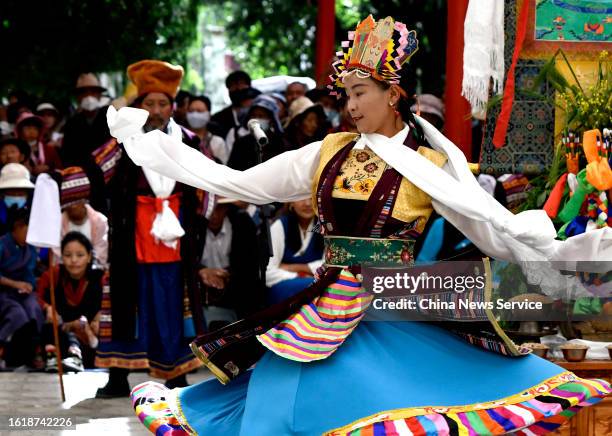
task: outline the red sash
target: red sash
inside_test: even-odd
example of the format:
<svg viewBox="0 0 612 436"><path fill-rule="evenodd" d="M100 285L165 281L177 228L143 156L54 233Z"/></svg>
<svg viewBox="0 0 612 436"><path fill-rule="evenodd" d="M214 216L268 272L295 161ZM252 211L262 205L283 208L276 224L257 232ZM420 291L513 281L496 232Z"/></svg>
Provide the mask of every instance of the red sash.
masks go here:
<svg viewBox="0 0 612 436"><path fill-rule="evenodd" d="M152 225L156 215L161 212L164 199L145 196L137 196L136 213L136 221L135 238L137 263L162 263L177 262L181 260L180 249L180 240L177 241L176 249L166 246L162 241L156 241L151 232ZM164 200L169 200L169 206L178 218L180 203L180 194L174 194Z"/></svg>

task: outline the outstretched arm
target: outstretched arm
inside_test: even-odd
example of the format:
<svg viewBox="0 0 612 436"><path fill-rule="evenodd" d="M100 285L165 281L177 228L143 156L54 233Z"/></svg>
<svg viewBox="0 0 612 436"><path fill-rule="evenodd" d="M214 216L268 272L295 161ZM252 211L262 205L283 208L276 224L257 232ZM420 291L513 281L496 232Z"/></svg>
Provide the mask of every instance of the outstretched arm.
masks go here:
<svg viewBox="0 0 612 436"><path fill-rule="evenodd" d="M515 261L513 255L506 245L504 241L499 238L498 234L489 222L471 219L435 200L432 200L432 204L435 211L442 216L458 229L485 254L496 259L511 261Z"/></svg>
<svg viewBox="0 0 612 436"><path fill-rule="evenodd" d="M312 143L297 150L287 152L245 171L237 171L216 163L193 149L158 130L143 134L141 129L146 119L146 111L132 108L123 108L118 112L110 106L107 116L111 134L122 142L130 158L138 165L146 167L175 180L216 194L256 204L263 204L276 201L285 202L307 198L310 194L312 178L319 161L320 142Z"/></svg>
<svg viewBox="0 0 612 436"><path fill-rule="evenodd" d="M496 258L515 262L552 261L570 266L570 262L606 260L612 259L612 231L608 228L593 230L582 238L573 237L565 241L557 241L555 228L544 210L530 210L514 215L483 190L470 172L465 158L458 148L426 121L418 118L432 147L447 155L448 161L441 169L417 152L378 135L372 135L370 146L375 153L418 187L431 196L433 207L461 231L485 253Z"/></svg>

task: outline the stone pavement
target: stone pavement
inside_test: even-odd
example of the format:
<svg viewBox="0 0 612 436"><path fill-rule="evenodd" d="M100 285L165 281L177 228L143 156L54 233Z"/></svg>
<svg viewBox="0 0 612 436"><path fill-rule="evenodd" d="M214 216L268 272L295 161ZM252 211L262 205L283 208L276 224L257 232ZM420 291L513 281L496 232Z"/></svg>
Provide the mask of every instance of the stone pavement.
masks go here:
<svg viewBox="0 0 612 436"><path fill-rule="evenodd" d="M108 373L100 371L87 371L76 374L72 373L64 375L66 402L62 404L57 374L5 372L0 373L0 420L0 436L32 435L37 436L58 435L62 436L81 435L93 436L100 435L149 435L135 415L128 398L100 400L94 398L97 388L106 384ZM76 424L76 430L64 430L8 431L6 423L9 417L27 417L29 416L46 416L70 417ZM194 384L213 376L205 369L200 369L197 373L187 375L188 383ZM130 373L129 380L131 387L151 379L146 372Z"/></svg>

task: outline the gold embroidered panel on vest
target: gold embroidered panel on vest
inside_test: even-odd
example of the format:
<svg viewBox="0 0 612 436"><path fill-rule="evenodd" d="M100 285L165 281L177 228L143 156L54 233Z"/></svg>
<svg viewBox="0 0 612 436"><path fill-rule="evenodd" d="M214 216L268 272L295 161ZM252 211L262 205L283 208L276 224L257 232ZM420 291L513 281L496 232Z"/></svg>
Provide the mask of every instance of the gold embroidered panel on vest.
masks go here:
<svg viewBox="0 0 612 436"><path fill-rule="evenodd" d="M326 165L339 150L350 142L358 138L360 134L347 132L341 132L339 133L329 134L323 139L320 150L320 156L319 165L314 175L312 189L311 193L312 203L315 213L318 213L318 209L316 196L316 192L318 187L321 174Z"/></svg>
<svg viewBox="0 0 612 436"><path fill-rule="evenodd" d="M364 149L353 149L342 164L333 186L332 193L332 198L359 200L367 201L374 187L381 177L387 167L386 163L367 147Z"/></svg>
<svg viewBox="0 0 612 436"><path fill-rule="evenodd" d="M422 232L433 210L430 196L403 177L391 216L394 218L407 223L418 220L415 230ZM317 213L316 192L323 169L336 153L350 142L357 139L359 135L354 133L337 133L327 135L323 141L321 147L319 165L313 178L312 195L313 205ZM447 159L445 155L427 147L420 146L416 151L439 167L442 167ZM367 196L341 197L335 183L334 190L334 198L354 198L362 200L368 200L369 192ZM365 151L369 154L376 156L373 152L367 148L363 150L353 150L352 156L356 159L359 152ZM343 163L342 169L346 168Z"/></svg>

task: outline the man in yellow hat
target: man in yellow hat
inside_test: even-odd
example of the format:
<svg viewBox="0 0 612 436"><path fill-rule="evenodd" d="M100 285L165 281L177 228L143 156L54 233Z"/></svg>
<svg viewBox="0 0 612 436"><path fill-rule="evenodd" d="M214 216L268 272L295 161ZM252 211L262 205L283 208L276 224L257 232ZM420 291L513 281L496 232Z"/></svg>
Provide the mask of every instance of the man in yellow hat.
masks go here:
<svg viewBox="0 0 612 436"><path fill-rule="evenodd" d="M128 396L130 391L127 377L129 369L149 369L151 375L166 380L166 386L175 387L187 385L185 374L199 366L199 362L188 348L189 339L202 330L202 307L196 287L197 272L195 267L203 250L202 237L206 230L206 221L203 214L207 209L208 198L203 193L152 171L135 165L125 153L115 161L103 156L112 156L113 150L103 150L97 159L109 184L111 195L110 219L111 231L109 259L110 263L110 289L109 328L102 331L96 362L97 367L110 368L109 382L96 395L101 398ZM144 60L128 66L127 74L138 90L134 105L148 111L149 115L143 130L148 131L159 129L199 151L199 138L172 120L172 105L183 76L182 67L155 60Z"/></svg>

